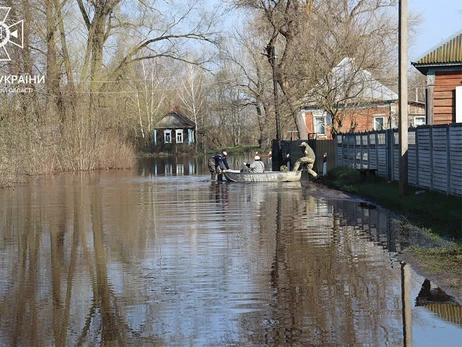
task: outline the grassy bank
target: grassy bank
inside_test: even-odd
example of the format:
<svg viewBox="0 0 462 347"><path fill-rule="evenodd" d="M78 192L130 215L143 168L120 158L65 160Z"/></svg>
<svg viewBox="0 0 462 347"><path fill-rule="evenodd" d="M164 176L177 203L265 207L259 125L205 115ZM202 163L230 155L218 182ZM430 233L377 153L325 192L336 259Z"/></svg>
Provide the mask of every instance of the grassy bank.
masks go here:
<svg viewBox="0 0 462 347"><path fill-rule="evenodd" d="M435 281L450 294L462 302L462 198L423 190L409 186L407 194L400 196L398 182L389 182L380 178L368 178L362 183L357 170L344 168L335 168L327 176L318 178L319 182L334 188L362 197L402 216L410 223L421 228L423 233L429 233L436 237L452 240L452 247L441 249L425 248L412 246L401 255L402 260L408 261L414 267L424 276Z"/></svg>
<svg viewBox="0 0 462 347"><path fill-rule="evenodd" d="M429 192L409 186L407 194L400 196L399 191L399 187L397 182L388 182L380 178L367 178L365 182L361 182L357 170L345 168L336 168L325 177L319 179L323 183L341 190L356 194L398 213L407 219L410 223L428 230L432 233L443 237L458 240L462 240L462 198L433 192Z"/></svg>

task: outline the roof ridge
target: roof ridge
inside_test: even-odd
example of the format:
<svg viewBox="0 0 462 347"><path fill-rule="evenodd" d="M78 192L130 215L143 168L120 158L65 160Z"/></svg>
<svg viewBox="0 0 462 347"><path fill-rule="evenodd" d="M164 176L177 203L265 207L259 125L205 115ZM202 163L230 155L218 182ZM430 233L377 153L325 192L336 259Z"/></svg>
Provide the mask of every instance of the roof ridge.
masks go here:
<svg viewBox="0 0 462 347"><path fill-rule="evenodd" d="M444 64L458 62L462 62L462 30L458 31L434 46L413 62L410 63L413 65L430 64L439 63Z"/></svg>

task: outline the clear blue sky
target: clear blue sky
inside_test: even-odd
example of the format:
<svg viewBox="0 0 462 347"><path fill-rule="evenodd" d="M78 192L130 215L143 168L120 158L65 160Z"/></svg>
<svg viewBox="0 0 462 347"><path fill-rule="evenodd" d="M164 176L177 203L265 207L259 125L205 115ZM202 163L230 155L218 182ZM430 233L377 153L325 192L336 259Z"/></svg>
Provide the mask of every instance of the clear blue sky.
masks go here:
<svg viewBox="0 0 462 347"><path fill-rule="evenodd" d="M422 21L417 30L417 35L415 43L409 50L409 59L412 61L419 58L431 49L438 45L443 41L457 32L462 30L462 0L408 0L408 10L417 13L421 13Z"/></svg>

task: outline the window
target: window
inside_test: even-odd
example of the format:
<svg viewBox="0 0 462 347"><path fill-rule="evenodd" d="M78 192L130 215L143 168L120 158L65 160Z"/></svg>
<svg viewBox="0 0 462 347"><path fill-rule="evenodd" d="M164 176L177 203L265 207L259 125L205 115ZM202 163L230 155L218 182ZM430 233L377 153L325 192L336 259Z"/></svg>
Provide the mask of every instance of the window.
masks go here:
<svg viewBox="0 0 462 347"><path fill-rule="evenodd" d="M458 86L456 87L455 96L455 107L456 119L456 123L462 123L462 86Z"/></svg>
<svg viewBox="0 0 462 347"><path fill-rule="evenodd" d="M426 121L425 123L425 116L416 116L414 117L413 126L416 127L420 125L425 125Z"/></svg>
<svg viewBox="0 0 462 347"><path fill-rule="evenodd" d="M172 130L168 129L170 130L164 130L164 143L172 143Z"/></svg>
<svg viewBox="0 0 462 347"><path fill-rule="evenodd" d="M313 117L314 123L314 132L318 135L325 135L326 133L326 117L324 116L315 116Z"/></svg>
<svg viewBox="0 0 462 347"><path fill-rule="evenodd" d="M373 129L376 130L384 130L385 128L385 117L383 116L374 116L373 119Z"/></svg>
<svg viewBox="0 0 462 347"><path fill-rule="evenodd" d="M175 129L176 137L176 143L183 143L183 129L177 129L176 131Z"/></svg>

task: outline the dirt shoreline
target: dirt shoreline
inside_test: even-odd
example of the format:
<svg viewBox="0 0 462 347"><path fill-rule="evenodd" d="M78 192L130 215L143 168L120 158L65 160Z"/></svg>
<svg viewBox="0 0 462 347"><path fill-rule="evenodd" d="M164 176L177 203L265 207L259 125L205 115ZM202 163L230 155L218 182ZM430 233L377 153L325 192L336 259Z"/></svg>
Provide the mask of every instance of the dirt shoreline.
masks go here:
<svg viewBox="0 0 462 347"><path fill-rule="evenodd" d="M407 263L412 267L417 274L433 282L448 295L452 296L459 305L462 305L462 263L458 272L454 273L454 270L441 270L435 271L435 266L441 266L438 259L419 256L420 255L411 251L405 250L398 255L398 259Z"/></svg>

